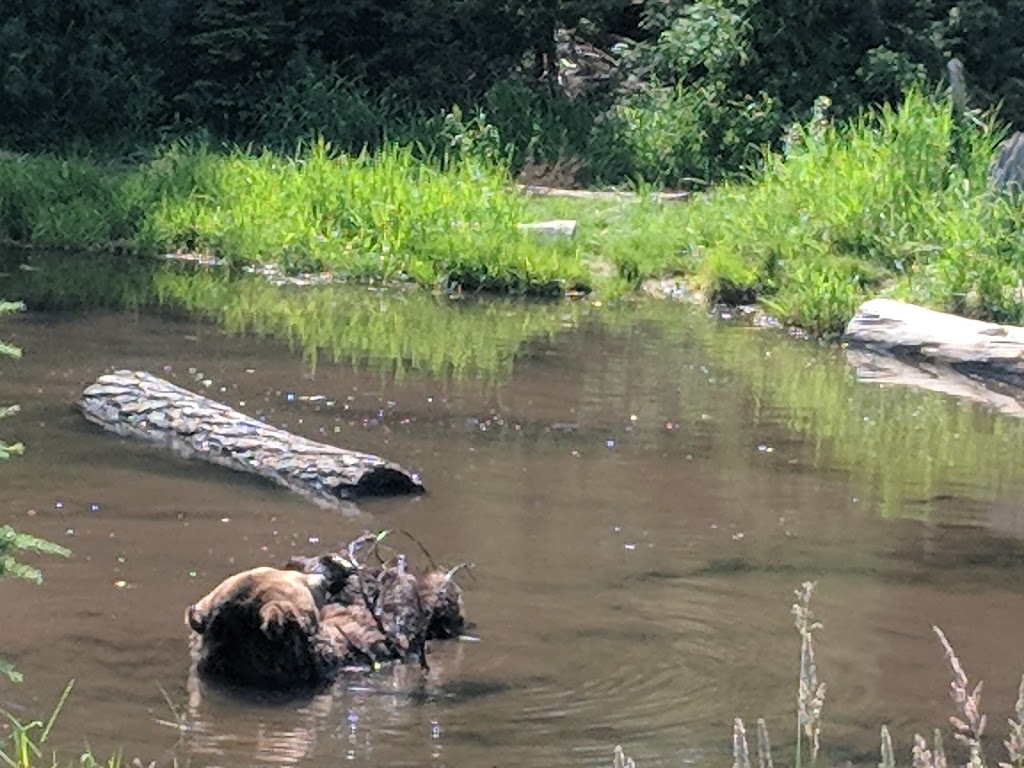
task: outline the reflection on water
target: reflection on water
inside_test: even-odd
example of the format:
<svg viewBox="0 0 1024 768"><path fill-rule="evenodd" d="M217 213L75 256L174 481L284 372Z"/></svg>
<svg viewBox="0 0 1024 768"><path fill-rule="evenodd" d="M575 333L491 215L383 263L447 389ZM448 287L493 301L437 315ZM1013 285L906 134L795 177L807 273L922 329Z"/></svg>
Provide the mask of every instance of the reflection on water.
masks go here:
<svg viewBox="0 0 1024 768"><path fill-rule="evenodd" d="M0 583L0 602L15 621L0 622L0 650L24 671L28 684L0 689L4 704L23 716L44 712L71 676L79 682L54 735L58 747L77 750L84 734L100 754L123 746L125 757L229 766L270 765L607 765L618 742L644 766L726 763L733 716L766 717L783 761L793 720L798 640L789 611L794 589L806 578L818 579L819 674L829 685L823 738L828 760L875 764L879 723L889 722L905 755L914 730L945 723L949 708L947 674L930 626L939 623L958 649L972 678L983 679L995 746L1024 668L1024 566L1020 422L932 394L857 385L839 352L738 326L720 325L684 307L660 305L609 311L553 305L533 321L512 304L449 307L431 300L388 322L400 351L393 356L369 344L310 366L298 342L226 334L208 322L119 313L25 315L0 324L0 335L26 348L22 362L0 364L3 398L24 406L2 429L29 446L26 456L1 466L0 519L73 547L72 560L46 563L47 585ZM477 563L463 584L480 643L437 645L429 675L412 668L347 680L319 698L257 703L210 688L190 677L182 609L232 570L286 560L382 527L408 529L441 561ZM422 471L431 493L421 497L369 501L355 518L321 510L286 491L98 432L69 406L85 384L114 365L149 370L305 436L387 456ZM448 322L505 336L504 363L489 370L428 365L409 351L413 332ZM375 301L363 293L336 299L354 317ZM494 316L523 334L493 330ZM403 299L393 299L386 314L403 313Z"/></svg>

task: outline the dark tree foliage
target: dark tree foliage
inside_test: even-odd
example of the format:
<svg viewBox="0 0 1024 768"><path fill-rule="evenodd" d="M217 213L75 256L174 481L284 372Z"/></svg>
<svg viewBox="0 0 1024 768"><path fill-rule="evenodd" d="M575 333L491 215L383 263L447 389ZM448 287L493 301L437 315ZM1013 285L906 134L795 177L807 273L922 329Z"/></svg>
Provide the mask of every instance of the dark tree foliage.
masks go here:
<svg viewBox="0 0 1024 768"><path fill-rule="evenodd" d="M159 115L161 98L154 86L156 67L149 62L142 47L146 2L133 6L102 0L7 0L0 5L0 122L3 132L16 138L33 137L38 141L40 131L46 131L48 140L57 141L74 136L94 136L110 130L112 123L125 128L143 129Z"/></svg>
<svg viewBox="0 0 1024 768"><path fill-rule="evenodd" d="M621 98L634 100L639 88L678 84L707 95L712 110L769 103L779 123L806 118L817 96L829 96L841 114L871 103L895 100L909 83L941 82L949 56L956 55L965 65L975 107L1004 102L1004 118L1024 120L1024 0L450 0L62 0L6 0L0 4L0 144L10 148L38 149L84 142L150 143L171 131L206 130L217 139L250 141L277 130L276 141L286 142L317 130L352 126L351 144L385 133L381 126L396 115L435 114L459 102L466 114L478 106L488 107L493 119L533 139L544 115L493 115L494 88L510 79L539 92L550 91L558 64L556 31L565 27L604 49L624 36L634 40L631 57L641 76ZM712 115L739 147L744 140L736 120ZM760 141L766 124L760 119L750 142Z"/></svg>

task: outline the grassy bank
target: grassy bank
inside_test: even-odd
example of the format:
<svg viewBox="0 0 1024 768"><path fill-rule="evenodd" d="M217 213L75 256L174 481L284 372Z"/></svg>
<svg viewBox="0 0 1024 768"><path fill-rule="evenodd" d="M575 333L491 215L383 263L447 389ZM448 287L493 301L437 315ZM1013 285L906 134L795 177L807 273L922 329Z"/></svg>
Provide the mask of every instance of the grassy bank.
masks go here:
<svg viewBox="0 0 1024 768"><path fill-rule="evenodd" d="M1009 322L1024 322L1024 303L1017 287L1024 261L1021 207L1008 197L994 193L988 186L988 169L1004 132L993 122L974 122L958 127L948 104L912 92L898 111L888 109L865 115L851 124L834 124L823 118L792 130L786 152L766 154L763 167L749 182L724 184L686 204L648 202L590 214L590 203L573 200L540 203L549 213L582 219L585 258L602 255L614 264L618 275L634 284L646 277L678 274L717 301L758 303L782 320L820 334L840 332L862 300L881 293L973 317Z"/></svg>
<svg viewBox="0 0 1024 768"><path fill-rule="evenodd" d="M100 164L87 158L17 157L0 160L0 240L45 248L96 249L110 246L153 254L175 251L201 252L236 265L252 262L279 264L286 272L330 271L343 278L364 281L411 281L431 288L442 282L466 287L530 293L553 293L586 281L587 275L571 243L543 243L516 227L525 217L525 201L511 188L503 166L466 157L435 162L418 162L410 150L392 146L373 155L350 156L334 153L322 142L292 156L234 151L219 154L204 147L174 146L145 163L129 167Z"/></svg>
<svg viewBox="0 0 1024 768"><path fill-rule="evenodd" d="M972 316L1010 322L1024 321L1024 302L1016 284L1024 261L1020 207L989 189L986 174L1002 132L993 123L954 121L949 104L911 92L900 109L868 114L849 124L832 124L823 101L813 122L792 128L785 152L766 154L759 170L747 182L725 184L687 203L525 199L513 189L507 168L490 152L474 152L472 145L441 161L419 161L411 150L393 147L355 157L333 153L321 142L290 156L177 145L138 165L115 167L80 158L8 157L0 160L0 239L43 247L106 248L112 244L149 254L186 249L214 255L232 264L274 262L288 271L328 271L356 281L411 281L425 287L447 286L540 294L587 286L612 295L637 286L646 278L677 274L717 301L758 302L783 320L822 335L840 331L862 299L880 292ZM576 240L545 239L519 231L519 222L555 216L579 219Z"/></svg>

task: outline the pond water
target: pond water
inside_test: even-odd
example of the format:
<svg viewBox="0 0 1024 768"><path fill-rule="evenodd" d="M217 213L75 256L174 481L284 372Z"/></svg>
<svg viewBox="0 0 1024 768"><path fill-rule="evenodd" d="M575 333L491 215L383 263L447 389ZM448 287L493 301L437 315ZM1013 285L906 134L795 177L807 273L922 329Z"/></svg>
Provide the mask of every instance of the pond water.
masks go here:
<svg viewBox="0 0 1024 768"><path fill-rule="evenodd" d="M792 740L799 643L789 610L801 581L816 580L819 674L828 684L822 739L829 762L876 763L879 724L888 722L905 757L914 731L943 725L950 711L947 669L930 625L943 626L973 679L983 678L995 757L1024 667L1024 424L941 396L856 383L841 351L716 319L688 306L657 304L612 309L583 305L458 304L324 288L333 296L302 334L292 321L261 325L242 309L217 323L166 312L31 312L0 322L0 336L25 348L22 361L0 363L0 399L23 406L0 430L28 445L26 455L0 466L0 520L71 547L71 559L25 558L45 568L46 584L0 582L0 652L25 674L22 686L0 683L2 704L20 718L45 715L71 677L76 685L53 734L53 744L73 757L86 740L96 754L191 765L608 765L617 742L643 766L729 764L732 719L765 717L783 763ZM367 529L408 529L440 562L476 564L461 581L479 642L437 643L428 675L412 668L347 679L317 699L280 703L241 700L190 679L183 609L231 572L330 548ZM85 423L72 405L83 386L115 366L148 370L308 437L377 453L423 472L428 495L360 502L358 512L326 511L283 489L109 435ZM314 338L316 329L352 326L353 340ZM358 322L380 325L381 345Z"/></svg>

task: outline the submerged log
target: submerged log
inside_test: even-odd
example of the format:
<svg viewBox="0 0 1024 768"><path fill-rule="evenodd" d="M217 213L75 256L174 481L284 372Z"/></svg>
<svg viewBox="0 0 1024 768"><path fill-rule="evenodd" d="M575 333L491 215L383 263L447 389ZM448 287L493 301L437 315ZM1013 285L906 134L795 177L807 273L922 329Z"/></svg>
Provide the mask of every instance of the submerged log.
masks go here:
<svg viewBox="0 0 1024 768"><path fill-rule="evenodd" d="M122 370L101 377L85 389L78 404L87 420L121 436L135 438L158 444L185 458L195 458L260 476L299 493L324 506L337 506L341 500L367 495L392 495L422 492L424 488L418 475L377 456L311 441L270 425L145 372Z"/></svg>
<svg viewBox="0 0 1024 768"><path fill-rule="evenodd" d="M888 299L874 299L864 303L846 328L844 339L852 346L865 348L913 361L926 361L948 366L952 371L972 378L1002 383L1017 388L1024 387L1024 328L978 321Z"/></svg>

